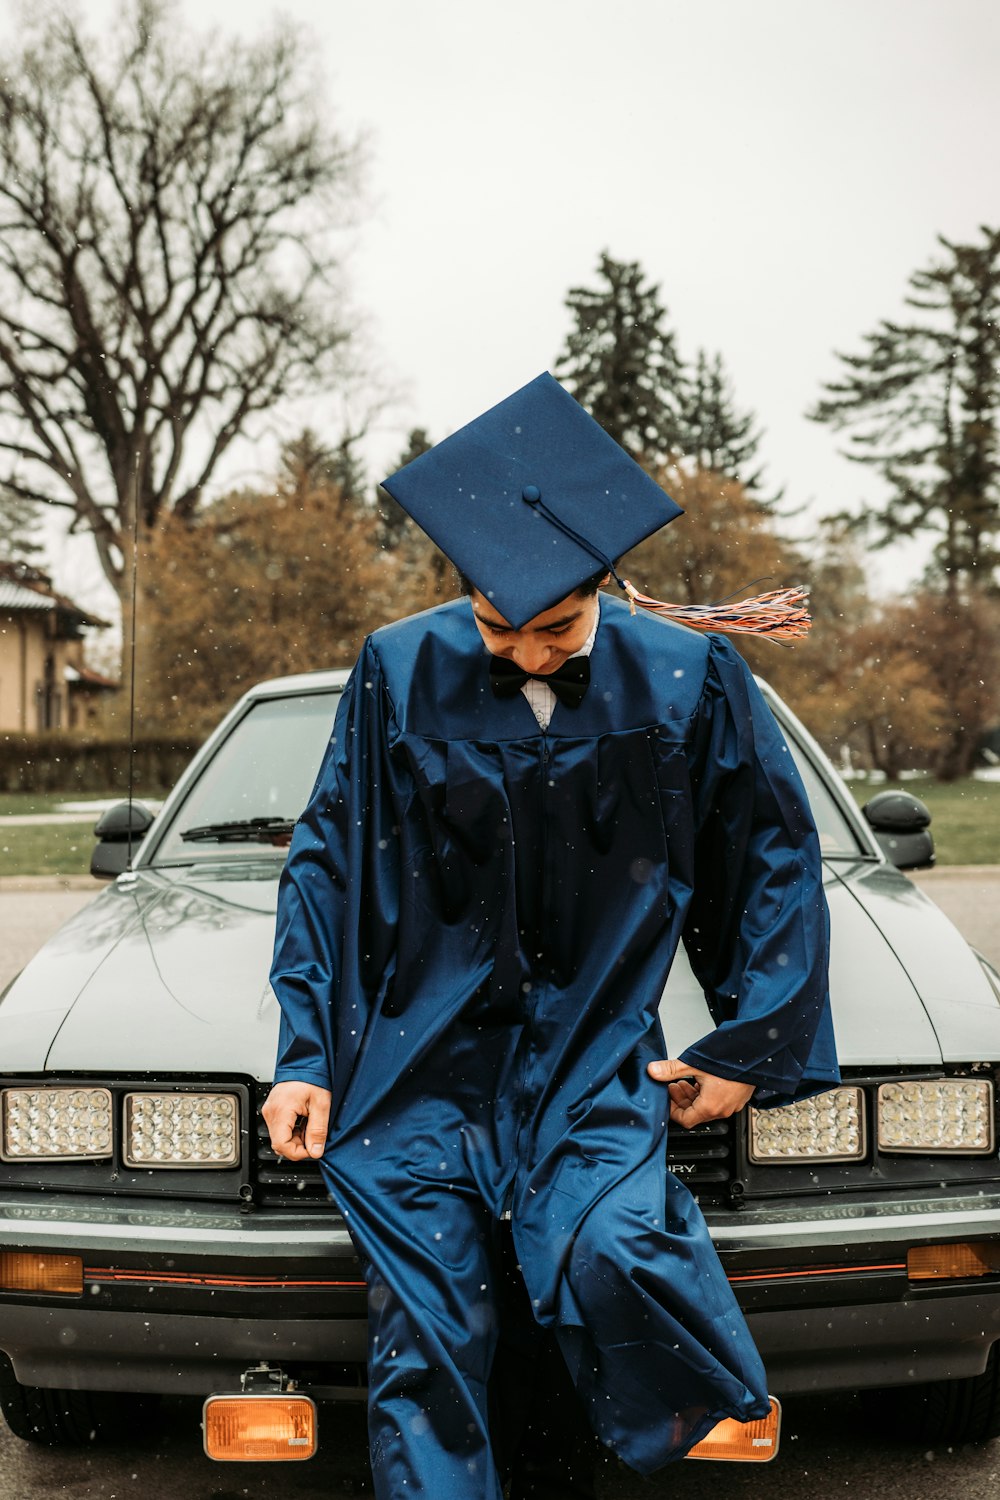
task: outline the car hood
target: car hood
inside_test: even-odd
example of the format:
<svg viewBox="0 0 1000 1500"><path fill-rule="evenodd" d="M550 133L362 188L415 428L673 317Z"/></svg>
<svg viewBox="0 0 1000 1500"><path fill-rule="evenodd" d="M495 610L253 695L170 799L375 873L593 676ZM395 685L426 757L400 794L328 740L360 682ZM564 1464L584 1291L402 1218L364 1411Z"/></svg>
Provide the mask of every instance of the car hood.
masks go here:
<svg viewBox="0 0 1000 1500"><path fill-rule="evenodd" d="M862 863L839 867L840 887L879 930L883 942L906 971L919 997L945 1063L1000 1060L1000 1004L980 959L954 925L921 889L890 865ZM849 1008L863 1037L865 1028L877 1023L871 1012L881 1010L882 996L874 987ZM909 1062L911 1039L905 1032L895 1038L896 1051ZM859 931L853 915L843 914L843 933ZM838 1005L848 1001L846 996L838 996Z"/></svg>
<svg viewBox="0 0 1000 1500"><path fill-rule="evenodd" d="M942 1062L962 1063L1000 1060L1000 1005L976 955L942 911L903 874L891 866L861 860L830 862L824 880L831 918L830 986L839 1059L842 1067L940 1066ZM702 994L681 952L676 962L660 1009L670 1055L676 1056L705 1034L707 1014Z"/></svg>
<svg viewBox="0 0 1000 1500"><path fill-rule="evenodd" d="M270 1079L280 1014L268 981L280 863L270 861L257 865L232 863L162 871L141 871L117 882L72 918L25 968L0 1005L0 1053L5 1071L221 1071Z"/></svg>
<svg viewBox="0 0 1000 1500"><path fill-rule="evenodd" d="M5 1072L225 1072L270 1079L276 1045L279 1011L268 981L279 868L276 862L220 862L177 870L143 870L118 882L74 916L28 965L0 1004L0 1054ZM897 870L861 861L829 868L825 880L832 921L831 989L840 1059L844 1066L926 1065L1000 1059L1000 1007L973 952L938 908ZM682 951L678 956L660 1008L669 1053L676 1056L712 1028L707 1008Z"/></svg>

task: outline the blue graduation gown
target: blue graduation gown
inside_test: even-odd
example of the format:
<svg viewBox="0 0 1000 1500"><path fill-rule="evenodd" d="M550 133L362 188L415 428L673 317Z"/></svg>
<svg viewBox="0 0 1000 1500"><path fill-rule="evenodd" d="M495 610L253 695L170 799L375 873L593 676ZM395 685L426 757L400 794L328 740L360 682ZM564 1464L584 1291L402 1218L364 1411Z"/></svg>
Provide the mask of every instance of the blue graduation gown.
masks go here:
<svg viewBox="0 0 1000 1500"><path fill-rule="evenodd" d="M370 1428L377 1493L499 1497L486 1437L485 1386L495 1345L493 1227L506 1210L537 1320L554 1327L598 1436L644 1474L681 1455L725 1415L747 1420L766 1411L765 1374L692 1196L665 1167L668 1090L647 1078L646 1063L673 1055L658 1018L658 1000L682 935L718 1027L683 1055L694 1067L755 1084L757 1104L785 1103L838 1081L827 993L827 921L817 837L791 754L741 658L723 638L701 636L603 597L587 696L575 710L558 703L544 733L522 695L500 700L489 689L488 660L466 599L379 630L366 643L343 698L327 756L291 847L281 889L272 982L283 1013L276 1080L303 1079L333 1090L324 1174L370 1271Z"/></svg>

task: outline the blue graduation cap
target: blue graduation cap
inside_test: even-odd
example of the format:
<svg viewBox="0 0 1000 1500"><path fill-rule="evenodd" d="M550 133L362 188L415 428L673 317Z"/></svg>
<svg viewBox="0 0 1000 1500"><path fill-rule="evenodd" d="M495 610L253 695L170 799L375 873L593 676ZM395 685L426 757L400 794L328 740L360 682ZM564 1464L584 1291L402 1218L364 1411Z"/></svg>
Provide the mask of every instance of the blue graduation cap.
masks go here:
<svg viewBox="0 0 1000 1500"><path fill-rule="evenodd" d="M513 627L518 628L565 597L600 570L614 572L615 560L683 512L550 374L544 373L382 482L391 495Z"/></svg>

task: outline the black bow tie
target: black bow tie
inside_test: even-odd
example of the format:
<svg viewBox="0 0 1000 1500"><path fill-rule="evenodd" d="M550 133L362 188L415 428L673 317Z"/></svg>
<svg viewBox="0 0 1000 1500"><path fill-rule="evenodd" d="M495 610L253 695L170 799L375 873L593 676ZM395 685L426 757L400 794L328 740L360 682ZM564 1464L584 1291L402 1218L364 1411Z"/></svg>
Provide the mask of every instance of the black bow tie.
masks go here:
<svg viewBox="0 0 1000 1500"><path fill-rule="evenodd" d="M489 667L491 688L496 695L502 698L513 697L529 679L540 681L551 687L560 703L572 708L580 706L590 681L590 659L585 656L570 657L562 666L552 673L528 673L511 660L493 655Z"/></svg>

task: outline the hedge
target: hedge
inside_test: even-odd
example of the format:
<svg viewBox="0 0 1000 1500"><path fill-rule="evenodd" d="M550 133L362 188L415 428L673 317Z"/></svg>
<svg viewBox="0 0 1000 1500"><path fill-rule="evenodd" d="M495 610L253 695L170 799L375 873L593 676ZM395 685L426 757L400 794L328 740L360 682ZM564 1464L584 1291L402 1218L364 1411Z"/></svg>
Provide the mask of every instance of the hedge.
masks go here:
<svg viewBox="0 0 1000 1500"><path fill-rule="evenodd" d="M91 740L66 734L50 733L42 735L0 734L0 792L82 792L127 791L129 774L129 742L120 739ZM146 737L136 740L133 777L135 786L147 793L169 790L201 743L196 739Z"/></svg>

